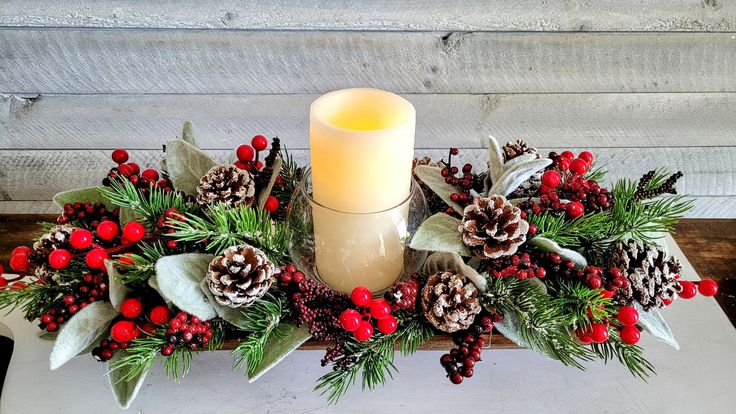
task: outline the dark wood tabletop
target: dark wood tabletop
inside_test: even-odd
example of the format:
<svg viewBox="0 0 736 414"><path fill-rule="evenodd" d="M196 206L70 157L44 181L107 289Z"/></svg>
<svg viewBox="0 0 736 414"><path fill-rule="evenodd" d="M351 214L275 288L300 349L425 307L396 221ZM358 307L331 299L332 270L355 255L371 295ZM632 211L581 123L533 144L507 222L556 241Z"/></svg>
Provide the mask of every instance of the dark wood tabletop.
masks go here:
<svg viewBox="0 0 736 414"><path fill-rule="evenodd" d="M736 220L702 219L688 219L679 223L673 236L689 261L701 277L709 277L718 281L720 289L716 299L732 323L736 326L736 227ZM6 266L13 248L22 244L28 245L39 232L38 222L55 220L55 216L43 215L0 215L0 263ZM450 336L438 336L434 340L422 347L422 349L446 350L452 347ZM493 334L492 345L495 348L516 348L515 344L502 336ZM317 342L309 342L301 347L305 349L317 349L324 348L324 344Z"/></svg>

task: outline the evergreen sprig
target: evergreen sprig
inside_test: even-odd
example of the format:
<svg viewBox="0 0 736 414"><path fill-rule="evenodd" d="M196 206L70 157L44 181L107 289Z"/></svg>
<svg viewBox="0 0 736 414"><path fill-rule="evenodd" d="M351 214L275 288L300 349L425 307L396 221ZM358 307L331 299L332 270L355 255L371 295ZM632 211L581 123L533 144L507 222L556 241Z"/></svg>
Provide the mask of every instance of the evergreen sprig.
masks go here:
<svg viewBox="0 0 736 414"><path fill-rule="evenodd" d="M564 247L576 248L585 245L585 240L596 240L607 236L608 229L609 225L607 216L603 213L594 213L585 215L573 220L566 219L565 215L557 215L547 212L539 214L528 214L527 221L537 227L537 231L534 236L549 238Z"/></svg>
<svg viewBox="0 0 736 414"><path fill-rule="evenodd" d="M114 204L122 208L128 208L140 216L141 221L149 228L153 228L159 218L168 210L174 208L183 214L196 212L199 208L191 203L187 202L183 194L175 191L167 192L162 188L154 187L150 187L147 195L145 195L132 183L127 179L123 177L119 180L110 180L110 187L99 187L100 193Z"/></svg>
<svg viewBox="0 0 736 414"><path fill-rule="evenodd" d="M593 180L597 182L603 181L607 172L604 168L604 166L594 162L593 164L583 176L584 179L589 180Z"/></svg>
<svg viewBox="0 0 736 414"><path fill-rule="evenodd" d="M206 250L218 254L230 246L242 244L250 244L260 249L273 261L278 263L287 256L287 232L284 225L271 219L268 212L246 206L232 207L222 204L215 204L209 208L206 216L202 216L191 213L179 216L181 220L170 220L170 225L176 231L167 235L178 241L201 242L206 242Z"/></svg>
<svg viewBox="0 0 736 414"><path fill-rule="evenodd" d="M151 244L143 242L139 243L140 254L126 254L125 257L133 260L132 264L118 260L116 264L119 270L119 278L122 283L129 286L146 284L151 277L155 275L155 264L161 258L168 255L161 241L157 241Z"/></svg>
<svg viewBox="0 0 736 414"><path fill-rule="evenodd" d="M558 306L564 310L566 322L567 326L578 327L586 327L595 322L600 322L606 319L611 319L614 315L611 299L601 295L599 290L595 289L591 289L584 285L579 281L558 280L554 281L548 281L546 284L553 302Z"/></svg>
<svg viewBox="0 0 736 414"><path fill-rule="evenodd" d="M622 364L635 376L645 381L650 375L655 373L654 368L650 362L644 357L642 348L637 345L629 345L622 342L618 333L614 330L609 333L609 340L602 343L594 343L590 346L597 356L607 362L616 358Z"/></svg>
<svg viewBox="0 0 736 414"><path fill-rule="evenodd" d="M272 190L271 195L275 196L279 201L280 205L284 206L288 205L295 190L300 184L306 172L306 168L298 165L286 149L283 149L281 153L282 163L279 174L283 181L283 186L275 185ZM279 209L278 214L275 218L278 220L284 220L283 213L284 209Z"/></svg>
<svg viewBox="0 0 736 414"><path fill-rule="evenodd" d="M235 359L233 369L239 370L245 367L248 375L256 369L263 359L266 344L269 339L281 340L290 334L294 326L279 324L289 312L283 300L268 294L253 305L243 311L244 320L240 327L250 334L231 352Z"/></svg>
<svg viewBox="0 0 736 414"><path fill-rule="evenodd" d="M18 307L24 314L26 319L30 321L38 318L58 303L65 294L71 293L71 286L48 283L32 283L24 288L18 288L11 286L0 288L0 311L10 307L9 312Z"/></svg>

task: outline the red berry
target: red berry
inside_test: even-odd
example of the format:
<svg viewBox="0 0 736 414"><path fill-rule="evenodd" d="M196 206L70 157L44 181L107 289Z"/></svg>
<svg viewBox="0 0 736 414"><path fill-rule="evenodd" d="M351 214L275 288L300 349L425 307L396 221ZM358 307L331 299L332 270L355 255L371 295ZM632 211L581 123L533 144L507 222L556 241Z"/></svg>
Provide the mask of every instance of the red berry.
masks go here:
<svg viewBox="0 0 736 414"><path fill-rule="evenodd" d="M372 302L370 306L371 316L377 320L381 320L390 316L391 308L390 304L384 299L377 299Z"/></svg>
<svg viewBox="0 0 736 414"><path fill-rule="evenodd" d="M566 159L562 158L564 159L560 159L557 163L557 166L560 170L565 171L569 170L570 165L570 161Z"/></svg>
<svg viewBox="0 0 736 414"><path fill-rule="evenodd" d="M379 320L377 326L379 331L386 335L394 333L398 327L398 323L395 317L391 315L384 318Z"/></svg>
<svg viewBox="0 0 736 414"><path fill-rule="evenodd" d="M584 344L588 344L592 342L592 339L589 333L581 327L576 329L576 334L580 342Z"/></svg>
<svg viewBox="0 0 736 414"><path fill-rule="evenodd" d="M109 258L107 252L103 249L93 249L88 252L85 258L85 262L90 269L102 269L104 266L104 261Z"/></svg>
<svg viewBox="0 0 736 414"><path fill-rule="evenodd" d="M140 223L136 221L126 223L123 227L123 238L128 241L134 243L142 240L145 235L145 230L144 226Z"/></svg>
<svg viewBox="0 0 736 414"><path fill-rule="evenodd" d="M372 295L369 289L365 287L359 286L354 288L351 294L351 299L356 306L360 306L362 307L370 305L372 300Z"/></svg>
<svg viewBox="0 0 736 414"><path fill-rule="evenodd" d="M361 321L359 325L355 331L352 332L356 340L361 341L361 342L366 341L372 337L373 333L373 327L370 322L366 321Z"/></svg>
<svg viewBox="0 0 736 414"><path fill-rule="evenodd" d="M138 336L139 332L135 325L132 321L125 320L121 320L112 325L111 331L111 335L112 339L118 342L128 342L133 340Z"/></svg>
<svg viewBox="0 0 736 414"><path fill-rule="evenodd" d="M455 373L450 376L450 380L453 384L457 385L461 384L463 380L463 376L459 373Z"/></svg>
<svg viewBox="0 0 736 414"><path fill-rule="evenodd" d="M131 319L137 318L142 312L143 308L143 304L139 299L133 298L128 298L122 302L121 307L121 312L124 317Z"/></svg>
<svg viewBox="0 0 736 414"><path fill-rule="evenodd" d="M596 275L590 275L586 277L586 284L588 288L596 290L600 288L602 284L602 281L600 277Z"/></svg>
<svg viewBox="0 0 736 414"><path fill-rule="evenodd" d="M718 284L714 280L710 279L702 279L698 285L698 289L700 293L704 296L708 297L715 296L718 291Z"/></svg>
<svg viewBox="0 0 736 414"><path fill-rule="evenodd" d="M697 290L695 284L689 281L679 281L682 288L682 291L678 293L679 297L686 299L690 299L696 296Z"/></svg>
<svg viewBox="0 0 736 414"><path fill-rule="evenodd" d="M274 213L278 210L279 206L279 202L277 198L273 196L269 195L266 200L264 204L264 209L270 213Z"/></svg>
<svg viewBox="0 0 736 414"><path fill-rule="evenodd" d="M159 174L156 170L152 169L145 169L141 174L142 177L144 177L153 182L157 182L159 179Z"/></svg>
<svg viewBox="0 0 736 414"><path fill-rule="evenodd" d="M558 171L552 170L547 170L542 176L541 180L544 185L550 188L557 188L561 181L561 175Z"/></svg>
<svg viewBox="0 0 736 414"><path fill-rule="evenodd" d="M237 148L236 153L238 160L242 162L252 161L255 155L254 148L247 144L243 144Z"/></svg>
<svg viewBox="0 0 736 414"><path fill-rule="evenodd" d="M70 252L64 249L58 249L50 252L48 259L49 265L55 269L64 269L70 264L71 260L71 256Z"/></svg>
<svg viewBox="0 0 736 414"><path fill-rule="evenodd" d="M252 138L251 143L251 144L256 151L262 151L266 149L268 145L268 140L262 135L257 135Z"/></svg>
<svg viewBox="0 0 736 414"><path fill-rule="evenodd" d="M6 278L0 276L0 288L4 288L8 283L7 279L4 279Z"/></svg>
<svg viewBox="0 0 736 414"><path fill-rule="evenodd" d="M97 228L96 232L99 238L103 240L110 240L114 239L117 235L119 231L119 226L114 221L105 220L100 223Z"/></svg>
<svg viewBox="0 0 736 414"><path fill-rule="evenodd" d="M149 314L149 318L153 324L160 325L167 323L170 317L170 313L168 307L163 305L160 305L155 307L151 310Z"/></svg>
<svg viewBox="0 0 736 414"><path fill-rule="evenodd" d="M587 163L590 164L593 162L594 158L593 154L587 151L582 151L577 157L583 160Z"/></svg>
<svg viewBox="0 0 736 414"><path fill-rule="evenodd" d="M31 253L32 249L27 246L19 246L15 248L14 248L11 253L11 257L17 255L24 254L22 255L27 255Z"/></svg>
<svg viewBox="0 0 736 414"><path fill-rule="evenodd" d="M570 161L572 161L574 158L574 154L570 151L565 151L560 154L561 157Z"/></svg>
<svg viewBox="0 0 736 414"><path fill-rule="evenodd" d="M576 174L581 175L585 174L589 168L589 164L583 160L579 158L572 160L570 164L570 171L571 171Z"/></svg>
<svg viewBox="0 0 736 414"><path fill-rule="evenodd" d="M84 229L78 229L74 230L70 236L70 243L72 247L78 250L82 250L86 249L92 245L94 237L92 233L88 230Z"/></svg>
<svg viewBox="0 0 736 414"><path fill-rule="evenodd" d="M44 314L41 318L41 322L45 324L51 323L53 321L53 317L52 316L48 314Z"/></svg>
<svg viewBox="0 0 736 414"><path fill-rule="evenodd" d="M627 326L633 326L638 322L639 318L639 313L634 307L630 306L621 306L618 311L617 318L622 325Z"/></svg>
<svg viewBox="0 0 736 414"><path fill-rule="evenodd" d="M136 163L128 163L127 165L130 167L132 172L130 173L133 175L138 175L140 172L140 168L138 164Z"/></svg>
<svg viewBox="0 0 736 414"><path fill-rule="evenodd" d="M668 298L664 298L663 300L662 298L662 302L665 307L670 305L671 304L673 300Z"/></svg>
<svg viewBox="0 0 736 414"><path fill-rule="evenodd" d="M56 331L58 327L57 323L53 322L51 322L47 324L46 329L49 332L54 332Z"/></svg>
<svg viewBox="0 0 736 414"><path fill-rule="evenodd" d="M608 339L609 335L608 329L606 325L601 323L592 323L590 331L590 335L592 340L597 343L603 343Z"/></svg>
<svg viewBox="0 0 736 414"><path fill-rule="evenodd" d="M347 309L341 313L340 318L340 323L343 329L349 332L353 332L360 326L361 322L361 316L359 312L353 309Z"/></svg>
<svg viewBox="0 0 736 414"><path fill-rule="evenodd" d="M640 338L640 333L639 329L634 326L624 326L620 332L620 338L625 344L632 345L636 344Z"/></svg>
<svg viewBox="0 0 736 414"><path fill-rule="evenodd" d="M28 269L29 261L27 254L14 254L11 258L10 262L10 266L14 271L19 272L24 272Z"/></svg>
<svg viewBox="0 0 736 414"><path fill-rule="evenodd" d="M584 213L584 207L581 202L573 201L566 204L566 213L567 217L572 218L576 218L582 216Z"/></svg>
<svg viewBox="0 0 736 414"><path fill-rule="evenodd" d="M122 164L128 161L129 157L129 155L127 151L123 149L117 149L112 152L112 159L115 163L120 164Z"/></svg>
<svg viewBox="0 0 736 414"><path fill-rule="evenodd" d="M258 161L255 166L255 169L258 171L262 170L264 165L261 161Z"/></svg>
<svg viewBox="0 0 736 414"><path fill-rule="evenodd" d="M63 297L63 301L66 305L70 305L74 303L76 300L74 296L74 295L69 294L71 295L66 295Z"/></svg>

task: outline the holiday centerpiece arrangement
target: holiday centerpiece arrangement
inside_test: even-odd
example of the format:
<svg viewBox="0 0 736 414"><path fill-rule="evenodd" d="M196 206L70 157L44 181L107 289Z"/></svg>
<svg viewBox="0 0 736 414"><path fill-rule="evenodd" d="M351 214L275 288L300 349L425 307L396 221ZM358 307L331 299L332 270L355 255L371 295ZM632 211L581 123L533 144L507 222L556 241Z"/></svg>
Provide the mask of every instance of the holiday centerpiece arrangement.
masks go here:
<svg viewBox="0 0 736 414"><path fill-rule="evenodd" d="M590 152L541 154L520 140L502 146L490 137L488 164L478 172L471 164L458 164L459 150L451 148L446 159L413 158L413 107L404 113L411 125L391 119L388 126L348 125L357 116L341 113L329 119L336 130L311 119L312 170L294 161L276 137L269 141L260 134L237 148L229 162L219 164L197 146L188 122L180 137L166 143L160 168L142 168L122 149L113 151L111 169L99 186L60 193L53 200L64 210L55 223L45 223L42 235L31 245L14 249L9 265L18 275L0 277L0 308L17 308L40 327L42 338L55 341L50 357L51 369L57 369L79 354L107 363L107 373L118 403L127 408L156 361L161 361L168 376L178 380L187 373L192 359L202 350L232 349L235 370L243 370L252 382L307 341L321 341L327 346L321 364L333 368L318 380L315 388L335 403L359 378L365 389L382 384L393 374L395 347L406 356L437 336L451 336L455 345L441 357L436 371L456 385L473 376L492 330L520 345L577 368L594 359L617 360L642 379L654 371L637 343L643 330L677 348L677 343L658 310L671 305L677 297L713 296L718 288L712 280L684 281L678 260L668 253L665 238L692 203L674 189L682 174L653 170L636 180L622 179L605 188L603 171ZM366 136L379 130L392 137L411 134L411 141L389 147ZM352 130L358 131L355 140L340 138ZM365 168L369 177L350 175ZM403 102L381 101L381 106Z"/></svg>

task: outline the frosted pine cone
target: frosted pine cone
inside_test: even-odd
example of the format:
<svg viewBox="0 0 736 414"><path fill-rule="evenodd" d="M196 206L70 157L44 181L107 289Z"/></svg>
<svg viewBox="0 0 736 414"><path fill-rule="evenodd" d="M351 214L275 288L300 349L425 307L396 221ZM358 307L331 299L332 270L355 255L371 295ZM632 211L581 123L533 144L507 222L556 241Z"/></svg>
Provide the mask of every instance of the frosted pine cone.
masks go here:
<svg viewBox="0 0 736 414"><path fill-rule="evenodd" d="M430 323L438 329L450 333L469 328L472 324L476 315L481 312L481 306L477 297L477 287L463 275L453 271L437 272L430 277L422 290L421 304L425 316Z"/></svg>
<svg viewBox="0 0 736 414"><path fill-rule="evenodd" d="M462 234L463 242L479 257L483 259L492 259L516 253L519 245L525 242L529 227L528 223L521 217L521 209L510 204L502 195L492 195L487 198L476 197L464 210L464 217L458 229Z"/></svg>
<svg viewBox="0 0 736 414"><path fill-rule="evenodd" d="M525 141L519 139L515 142L509 142L505 144L502 148L503 154L503 159L505 163L512 159L525 154L532 154L537 156L537 158L541 158L540 157L535 148L528 146Z"/></svg>
<svg viewBox="0 0 736 414"><path fill-rule="evenodd" d="M201 205L208 205L219 202L233 207L237 207L243 205L249 206L253 204L255 195L255 182L250 173L233 165L218 165L213 167L200 179L200 183L197 189L196 201Z"/></svg>
<svg viewBox="0 0 736 414"><path fill-rule="evenodd" d="M69 249L70 247L69 242L71 234L75 229L72 225L56 225L46 233L41 236L38 241L33 244L34 254L34 258L42 259L48 256L53 250L60 249Z"/></svg>
<svg viewBox="0 0 736 414"><path fill-rule="evenodd" d="M214 258L210 264L207 276L207 283L217 302L223 305L235 308L250 305L263 296L272 284L276 266L269 260L263 252L249 245L240 245L227 248L222 254Z"/></svg>
<svg viewBox="0 0 736 414"><path fill-rule="evenodd" d="M655 308L661 308L665 306L664 301L671 301L682 289L679 283L675 278L682 270L680 263L675 257L667 257L665 252L654 245L629 240L618 244L611 249L613 257L613 265L621 270L628 280L628 284L618 289L614 298L617 302L623 305L631 305L637 301L646 311Z"/></svg>

